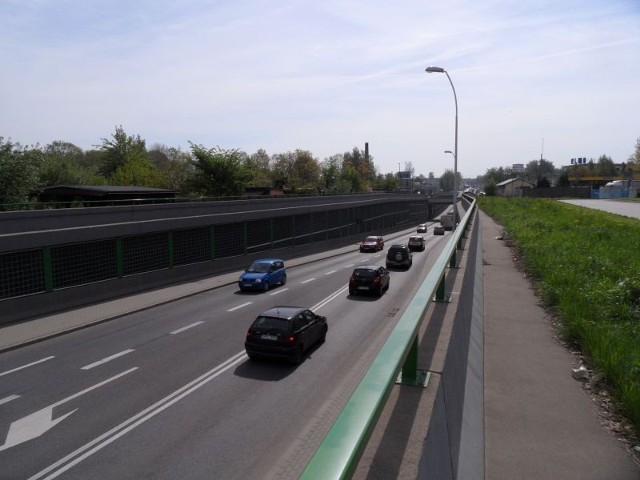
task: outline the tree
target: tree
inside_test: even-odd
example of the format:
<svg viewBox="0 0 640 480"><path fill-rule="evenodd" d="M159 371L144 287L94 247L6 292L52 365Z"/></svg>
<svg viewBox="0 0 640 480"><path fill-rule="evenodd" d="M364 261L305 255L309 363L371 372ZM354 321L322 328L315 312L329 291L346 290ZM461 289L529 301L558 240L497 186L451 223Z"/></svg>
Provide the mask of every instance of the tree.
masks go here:
<svg viewBox="0 0 640 480"><path fill-rule="evenodd" d="M376 171L375 166L373 163L373 157L369 156L368 158L364 155L366 154L355 146L352 151L344 153L343 158L343 170L346 165L350 165L361 177L362 181L367 184L371 184L376 176Z"/></svg>
<svg viewBox="0 0 640 480"><path fill-rule="evenodd" d="M539 182L543 177L550 178L555 178L555 168L552 162L548 161L544 159L539 160L533 160L528 162L525 168L525 178L535 183Z"/></svg>
<svg viewBox="0 0 640 480"><path fill-rule="evenodd" d="M155 144L148 153L149 162L156 170L159 177L157 186L179 192L184 195L189 194L189 180L194 170L191 160L191 156L188 152L184 152L179 148L170 147L160 144Z"/></svg>
<svg viewBox="0 0 640 480"><path fill-rule="evenodd" d="M250 175L250 179L248 182L248 186L259 187L271 187L272 185L270 164L271 160L265 149L259 149L259 150L245 159L245 166Z"/></svg>
<svg viewBox="0 0 640 480"><path fill-rule="evenodd" d="M453 184L454 174L453 170L447 169L440 179L439 184L441 190L447 192L453 192ZM463 180L460 172L456 172L455 179L456 177L456 186L459 190L463 184Z"/></svg>
<svg viewBox="0 0 640 480"><path fill-rule="evenodd" d="M341 166L343 162L343 156L340 154L335 154L325 159L320 165L321 175L321 183L327 191L332 191L336 190L337 185L341 171Z"/></svg>
<svg viewBox="0 0 640 480"><path fill-rule="evenodd" d="M195 169L191 184L194 191L199 195L212 196L238 196L242 194L250 176L244 167L241 153L238 149L228 150L217 147L208 149L201 145L197 145L190 142L193 159L192 163Z"/></svg>
<svg viewBox="0 0 640 480"><path fill-rule="evenodd" d="M145 142L139 135L135 136L128 136L121 125L116 127L116 131L112 136L111 140L103 138L100 148L104 154L101 172L110 181L118 169L123 169L127 172L122 172L117 176L120 178L129 178L133 181L140 181L139 185L144 185L149 183L150 179L144 178L151 173L151 165L148 160ZM135 171L135 175L131 176Z"/></svg>
<svg viewBox="0 0 640 480"><path fill-rule="evenodd" d="M617 176L617 170L613 161L611 158L605 155L601 155L596 164L596 172L598 176L607 177L609 178Z"/></svg>
<svg viewBox="0 0 640 480"><path fill-rule="evenodd" d="M102 183L102 179L99 175L96 168L91 168L87 166L84 160L85 155L82 149L71 143L62 141L54 141L46 146L43 151L44 159L40 174L40 186L67 185L80 185L84 184L89 185Z"/></svg>
<svg viewBox="0 0 640 480"><path fill-rule="evenodd" d="M42 151L37 147L28 148L0 137L0 204L23 203L28 202L32 191L39 186L39 172L44 159ZM10 209L9 205L3 205L1 209Z"/></svg>
<svg viewBox="0 0 640 480"><path fill-rule="evenodd" d="M633 176L640 177L640 136L636 141L635 149L633 154L629 158L627 162L631 171Z"/></svg>
<svg viewBox="0 0 640 480"><path fill-rule="evenodd" d="M273 160L272 176L275 184L279 184L293 192L301 190L316 189L320 184L320 179L321 169L318 162L309 151L298 149L293 152L288 152L274 155Z"/></svg>

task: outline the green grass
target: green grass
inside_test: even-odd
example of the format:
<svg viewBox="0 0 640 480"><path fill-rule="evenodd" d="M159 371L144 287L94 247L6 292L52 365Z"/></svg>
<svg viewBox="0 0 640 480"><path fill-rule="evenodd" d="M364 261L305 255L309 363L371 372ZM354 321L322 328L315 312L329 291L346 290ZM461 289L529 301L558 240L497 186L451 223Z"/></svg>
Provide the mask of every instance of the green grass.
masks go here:
<svg viewBox="0 0 640 480"><path fill-rule="evenodd" d="M591 360L593 367L603 375L620 410L633 424L636 434L640 436L640 221L551 200L527 198L510 199L499 197L483 197L478 200L479 207L503 227L522 257L526 270L534 279L536 289L544 304L556 314L561 324L561 333L565 339L579 349Z"/></svg>

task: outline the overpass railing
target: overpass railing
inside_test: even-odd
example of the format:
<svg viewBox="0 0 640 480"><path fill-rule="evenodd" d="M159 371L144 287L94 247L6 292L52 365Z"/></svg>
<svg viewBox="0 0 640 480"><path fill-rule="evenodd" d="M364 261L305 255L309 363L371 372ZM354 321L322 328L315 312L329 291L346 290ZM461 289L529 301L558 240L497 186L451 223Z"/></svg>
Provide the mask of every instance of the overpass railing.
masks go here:
<svg viewBox="0 0 640 480"><path fill-rule="evenodd" d="M447 267L457 267L456 251L462 248L462 242L466 235L476 210L476 203L474 199L430 271L360 383L328 432L301 476L301 480L336 479L346 479L352 476L382 411L391 388L397 383L426 386L429 373L418 370L418 334L421 324L432 301L448 301L445 297L445 275Z"/></svg>

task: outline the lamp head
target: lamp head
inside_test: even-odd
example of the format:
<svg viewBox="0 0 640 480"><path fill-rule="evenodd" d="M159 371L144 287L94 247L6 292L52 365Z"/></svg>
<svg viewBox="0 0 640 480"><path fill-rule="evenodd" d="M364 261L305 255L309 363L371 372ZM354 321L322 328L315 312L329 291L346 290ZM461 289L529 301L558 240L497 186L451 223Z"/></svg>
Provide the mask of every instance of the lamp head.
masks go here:
<svg viewBox="0 0 640 480"><path fill-rule="evenodd" d="M435 66L428 66L425 71L429 73L444 73L445 71L443 68Z"/></svg>

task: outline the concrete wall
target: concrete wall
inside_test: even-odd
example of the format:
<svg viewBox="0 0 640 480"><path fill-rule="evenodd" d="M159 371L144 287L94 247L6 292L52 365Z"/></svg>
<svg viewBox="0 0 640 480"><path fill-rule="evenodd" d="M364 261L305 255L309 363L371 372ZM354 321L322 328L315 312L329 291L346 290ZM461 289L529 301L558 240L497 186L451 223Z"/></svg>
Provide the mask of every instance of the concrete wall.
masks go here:
<svg viewBox="0 0 640 480"><path fill-rule="evenodd" d="M439 321L441 325L438 330L439 339L433 348L434 353L427 368L433 373L430 388L437 389L432 407L428 428L418 469L418 478L443 480L466 479L484 479L483 370L483 315L482 252L479 218L476 214L458 270L447 287L454 297L448 307L453 307L453 311L448 312ZM437 305L431 313L431 321L437 319L439 314Z"/></svg>

